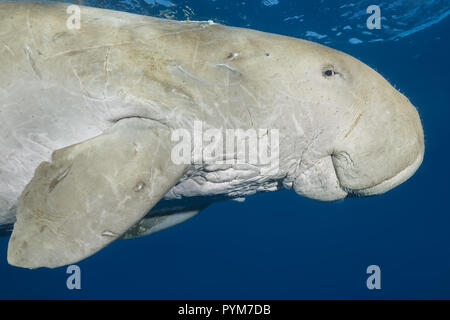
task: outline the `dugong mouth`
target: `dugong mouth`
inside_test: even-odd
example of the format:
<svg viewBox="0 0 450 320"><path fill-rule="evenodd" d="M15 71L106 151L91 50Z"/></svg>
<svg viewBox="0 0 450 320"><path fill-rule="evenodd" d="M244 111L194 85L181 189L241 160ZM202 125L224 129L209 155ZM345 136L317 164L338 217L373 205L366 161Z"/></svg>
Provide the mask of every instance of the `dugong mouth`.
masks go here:
<svg viewBox="0 0 450 320"><path fill-rule="evenodd" d="M349 187L350 184L359 185L367 178L369 173L366 173L356 168L349 154L345 152L337 153L322 158L310 167L297 174L294 180L292 187L297 194L313 199L323 201L334 201L343 199L347 197L356 197L371 196L385 193L410 178L417 170L421 164L423 159L423 152L419 152L417 157L413 162L392 176L367 186L360 188ZM346 175L346 180L342 179L342 175ZM371 178L375 181L376 176Z"/></svg>
<svg viewBox="0 0 450 320"><path fill-rule="evenodd" d="M359 189L353 189L347 188L343 186L339 177L338 172L336 169L336 163L337 162L333 161L336 171L336 175L342 189L347 192L347 196L352 197L352 196L357 197L370 196L382 194L392 189L401 184L410 178L418 170L423 160L424 154L422 151L413 162L408 166L395 175L373 186L365 188Z"/></svg>

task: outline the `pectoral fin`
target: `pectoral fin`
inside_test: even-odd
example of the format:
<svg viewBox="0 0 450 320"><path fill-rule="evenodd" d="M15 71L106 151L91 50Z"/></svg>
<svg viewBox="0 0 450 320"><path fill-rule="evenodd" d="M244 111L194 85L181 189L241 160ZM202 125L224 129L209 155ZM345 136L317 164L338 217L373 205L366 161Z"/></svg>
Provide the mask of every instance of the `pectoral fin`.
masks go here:
<svg viewBox="0 0 450 320"><path fill-rule="evenodd" d="M53 152L52 163L44 162L36 170L34 176L23 192L19 200L17 211L17 219L8 247L8 262L13 265L29 268L46 267L52 268L77 262L91 255L119 237L144 216L183 175L186 166L173 164L170 158L171 151L170 132L166 127L155 127L141 119L125 119L110 132L78 144Z"/></svg>
<svg viewBox="0 0 450 320"><path fill-rule="evenodd" d="M198 209L181 210L163 214L159 214L149 215L145 217L123 234L122 239L131 239L146 236L171 227L181 223L191 218L199 213L203 208L196 208Z"/></svg>

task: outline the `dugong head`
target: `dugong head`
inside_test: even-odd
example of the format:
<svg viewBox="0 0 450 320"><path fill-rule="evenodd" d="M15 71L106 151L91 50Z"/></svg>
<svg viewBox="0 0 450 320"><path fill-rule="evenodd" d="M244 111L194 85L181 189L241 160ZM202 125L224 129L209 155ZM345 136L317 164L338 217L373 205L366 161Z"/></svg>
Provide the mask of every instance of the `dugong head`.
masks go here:
<svg viewBox="0 0 450 320"><path fill-rule="evenodd" d="M297 193L314 199L325 200L338 200L350 195L363 196L381 194L393 188L411 177L421 164L424 154L424 137L420 118L416 109L406 97L397 90L377 72L358 60L344 53L319 45L309 45L300 55L303 63L295 69L295 73L303 75L309 80L303 82L297 99L307 96L309 102L308 112L315 128L319 127L326 131L325 139L314 141L316 147L314 151L318 156L312 161L313 165L296 171L293 186Z"/></svg>

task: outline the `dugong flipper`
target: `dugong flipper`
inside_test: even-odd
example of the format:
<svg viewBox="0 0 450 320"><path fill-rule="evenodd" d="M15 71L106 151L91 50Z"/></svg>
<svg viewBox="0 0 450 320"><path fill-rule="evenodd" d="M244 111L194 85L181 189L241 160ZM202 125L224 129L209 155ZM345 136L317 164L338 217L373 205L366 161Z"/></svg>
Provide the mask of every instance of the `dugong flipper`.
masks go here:
<svg viewBox="0 0 450 320"><path fill-rule="evenodd" d="M161 214L154 214L144 218L137 223L125 232L121 239L131 239L146 236L181 223L191 218L199 213L203 208L194 208L188 210L178 211Z"/></svg>
<svg viewBox="0 0 450 320"><path fill-rule="evenodd" d="M153 124L141 119L127 119L108 132L95 138L54 152L51 163L42 163L36 170L34 177L25 189L19 201L17 211L17 219L8 250L8 260L10 264L31 268L44 266L54 267L73 263L91 255L117 238L144 216L183 175L185 170L184 165L176 165L169 161L171 148L169 132L165 127L152 127Z"/></svg>

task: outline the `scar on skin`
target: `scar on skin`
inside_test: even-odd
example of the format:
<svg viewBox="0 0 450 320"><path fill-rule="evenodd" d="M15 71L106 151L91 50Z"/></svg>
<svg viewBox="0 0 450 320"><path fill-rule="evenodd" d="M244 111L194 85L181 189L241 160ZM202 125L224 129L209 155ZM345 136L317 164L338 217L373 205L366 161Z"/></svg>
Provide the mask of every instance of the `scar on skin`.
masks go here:
<svg viewBox="0 0 450 320"><path fill-rule="evenodd" d="M250 118L252 128L253 126L254 128L253 118L248 107L246 107L247 110Z"/></svg>
<svg viewBox="0 0 450 320"><path fill-rule="evenodd" d="M236 69L226 64L218 64L215 66L220 67L227 69L227 70L232 72L235 73L240 73L239 70Z"/></svg>
<svg viewBox="0 0 450 320"><path fill-rule="evenodd" d="M27 45L25 45L24 50L31 67L34 72L38 77L40 79L42 79L42 76L39 70L36 66L34 59L33 59L31 50L29 46Z"/></svg>
<svg viewBox="0 0 450 320"><path fill-rule="evenodd" d="M352 126L346 134L344 138L347 138L353 130L356 127L360 120L362 116L362 113L360 113L354 122Z"/></svg>
<svg viewBox="0 0 450 320"><path fill-rule="evenodd" d="M11 48L6 44L4 42L3 44L6 49L11 55L15 57L15 55Z"/></svg>
<svg viewBox="0 0 450 320"><path fill-rule="evenodd" d="M71 167L69 167L59 175L59 176L52 180L52 181L49 186L49 192L52 192L59 182L60 182L67 176L70 171Z"/></svg>
<svg viewBox="0 0 450 320"><path fill-rule="evenodd" d="M114 232L106 230L106 232L105 230L102 234L102 236L111 237L118 237L118 234Z"/></svg>
<svg viewBox="0 0 450 320"><path fill-rule="evenodd" d="M104 62L104 67L105 83L103 91L103 96L106 97L106 92L108 83L109 67L109 62L111 47L108 47L106 51L106 54Z"/></svg>

